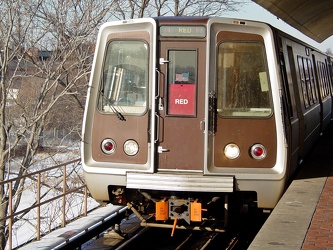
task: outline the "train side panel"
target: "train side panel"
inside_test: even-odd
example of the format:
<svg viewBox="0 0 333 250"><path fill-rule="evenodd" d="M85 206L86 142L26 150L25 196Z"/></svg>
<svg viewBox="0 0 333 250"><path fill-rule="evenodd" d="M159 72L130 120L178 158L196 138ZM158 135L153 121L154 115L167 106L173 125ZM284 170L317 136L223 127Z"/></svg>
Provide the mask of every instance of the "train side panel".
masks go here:
<svg viewBox="0 0 333 250"><path fill-rule="evenodd" d="M287 112L286 121L293 125L290 138L292 138L291 145L298 145L297 153L292 156L300 162L310 150L320 135L322 122L321 113L322 106L320 100L315 73L315 69L311 52L311 49L304 44L294 41L280 33L281 38L284 58L286 62L287 79L286 83L286 94L287 104L285 112ZM295 160L292 169L295 170Z"/></svg>
<svg viewBox="0 0 333 250"><path fill-rule="evenodd" d="M320 135L329 124L332 116L332 107L331 80L329 72L329 58L325 55L303 43L277 30L278 44L280 52L280 63L283 82L285 124L289 146L288 153L290 161L290 176L294 173L298 165L310 150Z"/></svg>

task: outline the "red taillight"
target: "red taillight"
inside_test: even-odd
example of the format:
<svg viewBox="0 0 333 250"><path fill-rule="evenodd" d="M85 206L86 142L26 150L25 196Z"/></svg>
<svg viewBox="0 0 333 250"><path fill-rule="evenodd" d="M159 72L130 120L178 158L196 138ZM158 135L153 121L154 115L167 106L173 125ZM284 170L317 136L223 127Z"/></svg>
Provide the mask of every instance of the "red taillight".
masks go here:
<svg viewBox="0 0 333 250"><path fill-rule="evenodd" d="M250 150L251 156L255 159L256 159L260 160L265 158L266 156L266 150L264 146L260 144L256 144L252 146Z"/></svg>
<svg viewBox="0 0 333 250"><path fill-rule="evenodd" d="M260 147L256 147L255 149L254 147L253 154L257 157L261 157L263 154L264 150L261 148Z"/></svg>
<svg viewBox="0 0 333 250"><path fill-rule="evenodd" d="M110 142L106 142L104 145L104 149L107 151L112 151L114 147L114 145Z"/></svg>
<svg viewBox="0 0 333 250"><path fill-rule="evenodd" d="M110 154L114 153L115 149L116 149L116 145L114 141L111 139L104 139L102 142L101 147L102 151L106 154Z"/></svg>

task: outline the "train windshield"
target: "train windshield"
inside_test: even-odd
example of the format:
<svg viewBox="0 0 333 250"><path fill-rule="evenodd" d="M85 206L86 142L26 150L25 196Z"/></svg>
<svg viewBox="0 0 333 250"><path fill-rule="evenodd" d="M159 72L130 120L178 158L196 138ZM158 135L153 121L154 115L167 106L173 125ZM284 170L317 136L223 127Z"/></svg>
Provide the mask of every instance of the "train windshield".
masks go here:
<svg viewBox="0 0 333 250"><path fill-rule="evenodd" d="M110 42L107 47L103 69L103 74L98 106L101 111L115 113L138 114L143 114L146 110L148 78L148 45L144 41L118 40Z"/></svg>
<svg viewBox="0 0 333 250"><path fill-rule="evenodd" d="M267 67L267 62L265 58L265 52L263 44L256 42L242 42L223 42L219 45L218 54L218 113L220 116L235 117L266 117L270 115L272 111L270 103L269 86L269 81Z"/></svg>

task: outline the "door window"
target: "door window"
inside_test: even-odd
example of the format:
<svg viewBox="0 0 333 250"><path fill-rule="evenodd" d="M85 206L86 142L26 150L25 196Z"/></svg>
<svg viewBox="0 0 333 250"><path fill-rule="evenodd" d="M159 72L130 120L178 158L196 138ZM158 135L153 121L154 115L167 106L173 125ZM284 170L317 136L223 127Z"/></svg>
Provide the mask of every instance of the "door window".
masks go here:
<svg viewBox="0 0 333 250"><path fill-rule="evenodd" d="M168 53L168 78L167 82L168 92L168 115L191 116L196 116L196 102L197 68L197 50L169 50Z"/></svg>

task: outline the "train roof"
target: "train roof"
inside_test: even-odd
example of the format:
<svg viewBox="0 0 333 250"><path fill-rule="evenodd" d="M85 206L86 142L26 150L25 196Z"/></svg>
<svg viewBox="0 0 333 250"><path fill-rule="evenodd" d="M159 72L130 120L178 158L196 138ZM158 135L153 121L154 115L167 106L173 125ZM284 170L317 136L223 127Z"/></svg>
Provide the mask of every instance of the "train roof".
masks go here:
<svg viewBox="0 0 333 250"><path fill-rule="evenodd" d="M158 22L169 23L169 24L182 22L183 23L191 23L196 22L201 23L199 22L206 23L207 21L210 17L206 16L159 16L152 19L154 19Z"/></svg>

